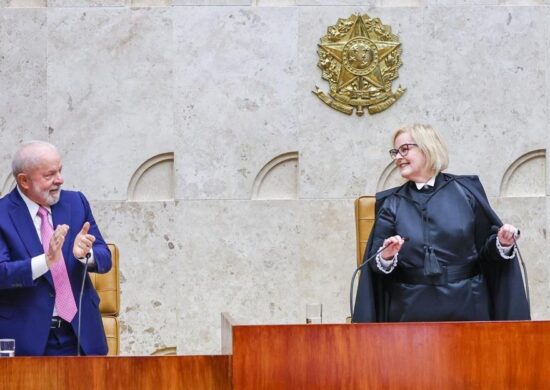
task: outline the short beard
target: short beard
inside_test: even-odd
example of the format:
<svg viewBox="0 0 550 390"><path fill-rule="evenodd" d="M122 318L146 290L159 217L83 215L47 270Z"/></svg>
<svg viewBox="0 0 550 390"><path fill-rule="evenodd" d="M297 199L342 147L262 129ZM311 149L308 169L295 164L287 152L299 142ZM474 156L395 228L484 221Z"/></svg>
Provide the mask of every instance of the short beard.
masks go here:
<svg viewBox="0 0 550 390"><path fill-rule="evenodd" d="M33 191L38 194L40 194L40 198L43 200L46 205L51 206L55 205L59 200L60 196L60 189L57 195L53 195L48 191L41 191L36 187L34 183L32 185L33 187Z"/></svg>

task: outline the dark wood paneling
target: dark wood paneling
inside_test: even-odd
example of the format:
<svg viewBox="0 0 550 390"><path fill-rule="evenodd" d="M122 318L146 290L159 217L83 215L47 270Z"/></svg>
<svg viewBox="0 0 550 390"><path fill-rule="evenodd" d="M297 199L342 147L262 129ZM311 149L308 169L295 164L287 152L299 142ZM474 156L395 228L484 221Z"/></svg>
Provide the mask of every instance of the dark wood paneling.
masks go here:
<svg viewBox="0 0 550 390"><path fill-rule="evenodd" d="M537 389L550 388L550 322L506 322L471 323L424 323L324 325L250 326L234 326L233 331L233 383L235 389L441 389L463 389L480 388L503 389Z"/></svg>
<svg viewBox="0 0 550 390"><path fill-rule="evenodd" d="M20 357L0 359L0 389L34 390L71 389L77 390L132 389L231 389L230 356L164 356L160 357Z"/></svg>

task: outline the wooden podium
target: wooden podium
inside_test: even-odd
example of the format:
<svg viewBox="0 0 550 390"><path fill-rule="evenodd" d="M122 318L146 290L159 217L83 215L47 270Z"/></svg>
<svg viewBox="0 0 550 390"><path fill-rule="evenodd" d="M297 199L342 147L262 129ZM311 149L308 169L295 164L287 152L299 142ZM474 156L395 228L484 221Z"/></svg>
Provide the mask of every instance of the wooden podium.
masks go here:
<svg viewBox="0 0 550 390"><path fill-rule="evenodd" d="M308 325L237 325L225 313L222 317L222 355L194 356L105 357L28 357L0 358L0 389L87 389L199 389L421 389L550 389L550 322L534 321L526 322L346 324Z"/></svg>
<svg viewBox="0 0 550 390"><path fill-rule="evenodd" d="M231 319L222 320L225 325L225 352L232 350L232 383L234 389L537 389L550 388L550 322L533 321L509 322L413 323L253 326L231 324ZM232 345L228 344L230 330Z"/></svg>

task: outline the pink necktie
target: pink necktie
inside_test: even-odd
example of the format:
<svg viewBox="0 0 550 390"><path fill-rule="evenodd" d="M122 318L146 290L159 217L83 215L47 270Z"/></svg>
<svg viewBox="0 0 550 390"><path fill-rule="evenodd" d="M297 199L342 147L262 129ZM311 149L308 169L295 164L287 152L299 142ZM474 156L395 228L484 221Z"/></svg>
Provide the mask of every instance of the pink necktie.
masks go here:
<svg viewBox="0 0 550 390"><path fill-rule="evenodd" d="M55 264L50 271L52 275L56 294L55 299L55 305L58 315L66 321L71 322L77 311L75 300L72 291L64 259L61 252L61 258ZM40 230L42 242L45 253L48 251L50 240L54 233L53 227L52 226L48 219L48 212L44 207L40 207L37 213L41 220Z"/></svg>

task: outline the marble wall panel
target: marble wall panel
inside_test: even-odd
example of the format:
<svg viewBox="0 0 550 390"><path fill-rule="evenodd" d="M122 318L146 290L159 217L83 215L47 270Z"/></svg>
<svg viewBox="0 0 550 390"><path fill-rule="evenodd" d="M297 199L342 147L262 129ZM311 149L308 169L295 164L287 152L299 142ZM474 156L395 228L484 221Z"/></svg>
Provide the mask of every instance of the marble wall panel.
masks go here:
<svg viewBox="0 0 550 390"><path fill-rule="evenodd" d="M182 237L174 228L177 208L174 202L119 202L97 201L92 204L95 218L105 240L116 244L120 251L121 307L120 349L122 355L148 355L158 349L176 345L177 335L183 331L178 328L176 312L180 306L176 293L178 286L174 277L181 265L182 249Z"/></svg>
<svg viewBox="0 0 550 390"><path fill-rule="evenodd" d="M389 138L392 130L405 123L420 121L425 117L424 110L418 108L423 106L423 97L418 69L423 64L422 21L422 10L417 8L363 8L359 9L350 7L304 7L300 12L300 27L298 37L300 52L300 80L297 94L300 105L300 141L301 197L306 198L354 198L363 193L374 193L380 176L390 160L387 152L390 148ZM383 23L392 27L392 31L399 36L403 46L402 65L399 71L399 77L393 84L394 92L400 84L408 89L400 99L386 111L373 115L366 114L362 117L345 115L327 106L311 92L317 84L326 93L330 87L327 81L321 79L321 71L317 66L318 59L317 48L321 37L325 35L328 27L336 24L338 17L345 18L357 12L366 13L373 17L379 17Z"/></svg>
<svg viewBox="0 0 550 390"><path fill-rule="evenodd" d="M178 142L176 154L177 199L250 199L254 178L264 165L278 155L297 149L297 103L295 99L296 77L296 56L297 12L291 8L190 7L174 8L174 29L176 50L175 67L175 117Z"/></svg>
<svg viewBox="0 0 550 390"><path fill-rule="evenodd" d="M47 112L46 89L46 12L42 9L0 9L0 135L2 146L0 150L0 186L11 179L11 161L16 148L21 142L36 139L48 140L48 134L46 122Z"/></svg>
<svg viewBox="0 0 550 390"><path fill-rule="evenodd" d="M300 221L300 206L298 201L261 201L211 200L209 201L179 201L177 209L176 224L180 229L182 249L175 275L178 283L178 353L188 354L199 353L220 353L220 312L228 312L240 323L295 323L303 318L300 293L302 281L297 278L300 257L299 253L302 236Z"/></svg>
<svg viewBox="0 0 550 390"><path fill-rule="evenodd" d="M194 6L239 6L254 5L255 0L173 0L173 5Z"/></svg>
<svg viewBox="0 0 550 390"><path fill-rule="evenodd" d="M356 244L354 206L354 201L350 199L344 200L316 200L300 201L301 231L299 246L300 259L297 277L300 291L300 320L305 321L305 303L323 303L323 323L343 323L350 314L349 303L349 294L351 278L356 266Z"/></svg>
<svg viewBox="0 0 550 390"><path fill-rule="evenodd" d="M377 5L381 7L418 7L423 5L424 4L424 0L378 0Z"/></svg>
<svg viewBox="0 0 550 390"><path fill-rule="evenodd" d="M168 6L172 5L172 0L126 0L129 1L129 5L133 7L151 7Z"/></svg>
<svg viewBox="0 0 550 390"><path fill-rule="evenodd" d="M522 233L518 243L527 271L531 301L532 318L539 320L550 318L550 293L548 289L550 281L550 269L548 265L548 255L550 247L547 232L548 221L550 216L548 212L550 203L548 197L537 197L519 198L509 198L491 199L492 205L504 222L509 223L519 228Z"/></svg>
<svg viewBox="0 0 550 390"><path fill-rule="evenodd" d="M292 6L296 5L297 1L298 0L255 0L255 5L260 6Z"/></svg>
<svg viewBox="0 0 550 390"><path fill-rule="evenodd" d="M47 4L47 0L0 0L0 7L17 8L32 8L45 7Z"/></svg>
<svg viewBox="0 0 550 390"><path fill-rule="evenodd" d="M349 313L349 284L355 265L355 231L352 201L312 201L256 201L252 202L232 201L184 201L178 203L177 225L182 227L183 244L181 261L182 267L178 269L178 337L178 353L218 353L220 346L220 312L227 311L240 323L304 323L306 303L323 303L323 321L329 323L344 323ZM186 221L197 221L191 227Z"/></svg>
<svg viewBox="0 0 550 390"><path fill-rule="evenodd" d="M546 134L550 126L550 72L546 71L545 73L546 91L545 98L546 102L547 118L546 123L541 124L540 130L543 135L540 137L546 139L545 150L546 153L550 153L550 138L547 137ZM550 52L550 27L546 24L545 31L545 42L546 68L550 67L549 66ZM546 17L546 19L550 18L550 7L545 7L547 8L541 10ZM546 158L546 172L550 174L550 158ZM550 193L550 181L547 177L546 184L546 194L549 195Z"/></svg>
<svg viewBox="0 0 550 390"><path fill-rule="evenodd" d="M486 5L493 6L497 5L502 0L454 0L456 1L450 0L424 0L424 5L429 6L437 6L462 7L467 6L465 7L472 6L488 6Z"/></svg>
<svg viewBox="0 0 550 390"><path fill-rule="evenodd" d="M478 173L482 177L487 193L497 195L502 176L510 164L522 155L532 150L545 148L547 141L540 137L539 129L547 123L549 113L545 104L547 87L545 83L545 26L547 22L547 12L533 7L473 7L432 7L427 9L423 18L427 33L423 36L426 60L423 68L421 84L425 95L425 107L429 112L429 120L440 129L446 141L450 146L450 170L459 173Z"/></svg>
<svg viewBox="0 0 550 390"><path fill-rule="evenodd" d="M361 2L360 0L296 0L296 4L300 6L359 6L363 7L368 6L374 6L378 0L373 0L365 1Z"/></svg>
<svg viewBox="0 0 550 390"><path fill-rule="evenodd" d="M550 0L499 0L499 4L501 5L520 6L535 6L550 5Z"/></svg>
<svg viewBox="0 0 550 390"><path fill-rule="evenodd" d="M129 181L134 171L144 162L155 155L173 151L174 145L173 134L172 23L171 10L166 8L134 9L104 8L64 8L48 10L48 115L52 142L58 144L65 157L65 176L67 183L83 190L93 199L125 200Z"/></svg>
<svg viewBox="0 0 550 390"><path fill-rule="evenodd" d="M127 5L130 0L47 0L48 7L117 7L121 7Z"/></svg>

